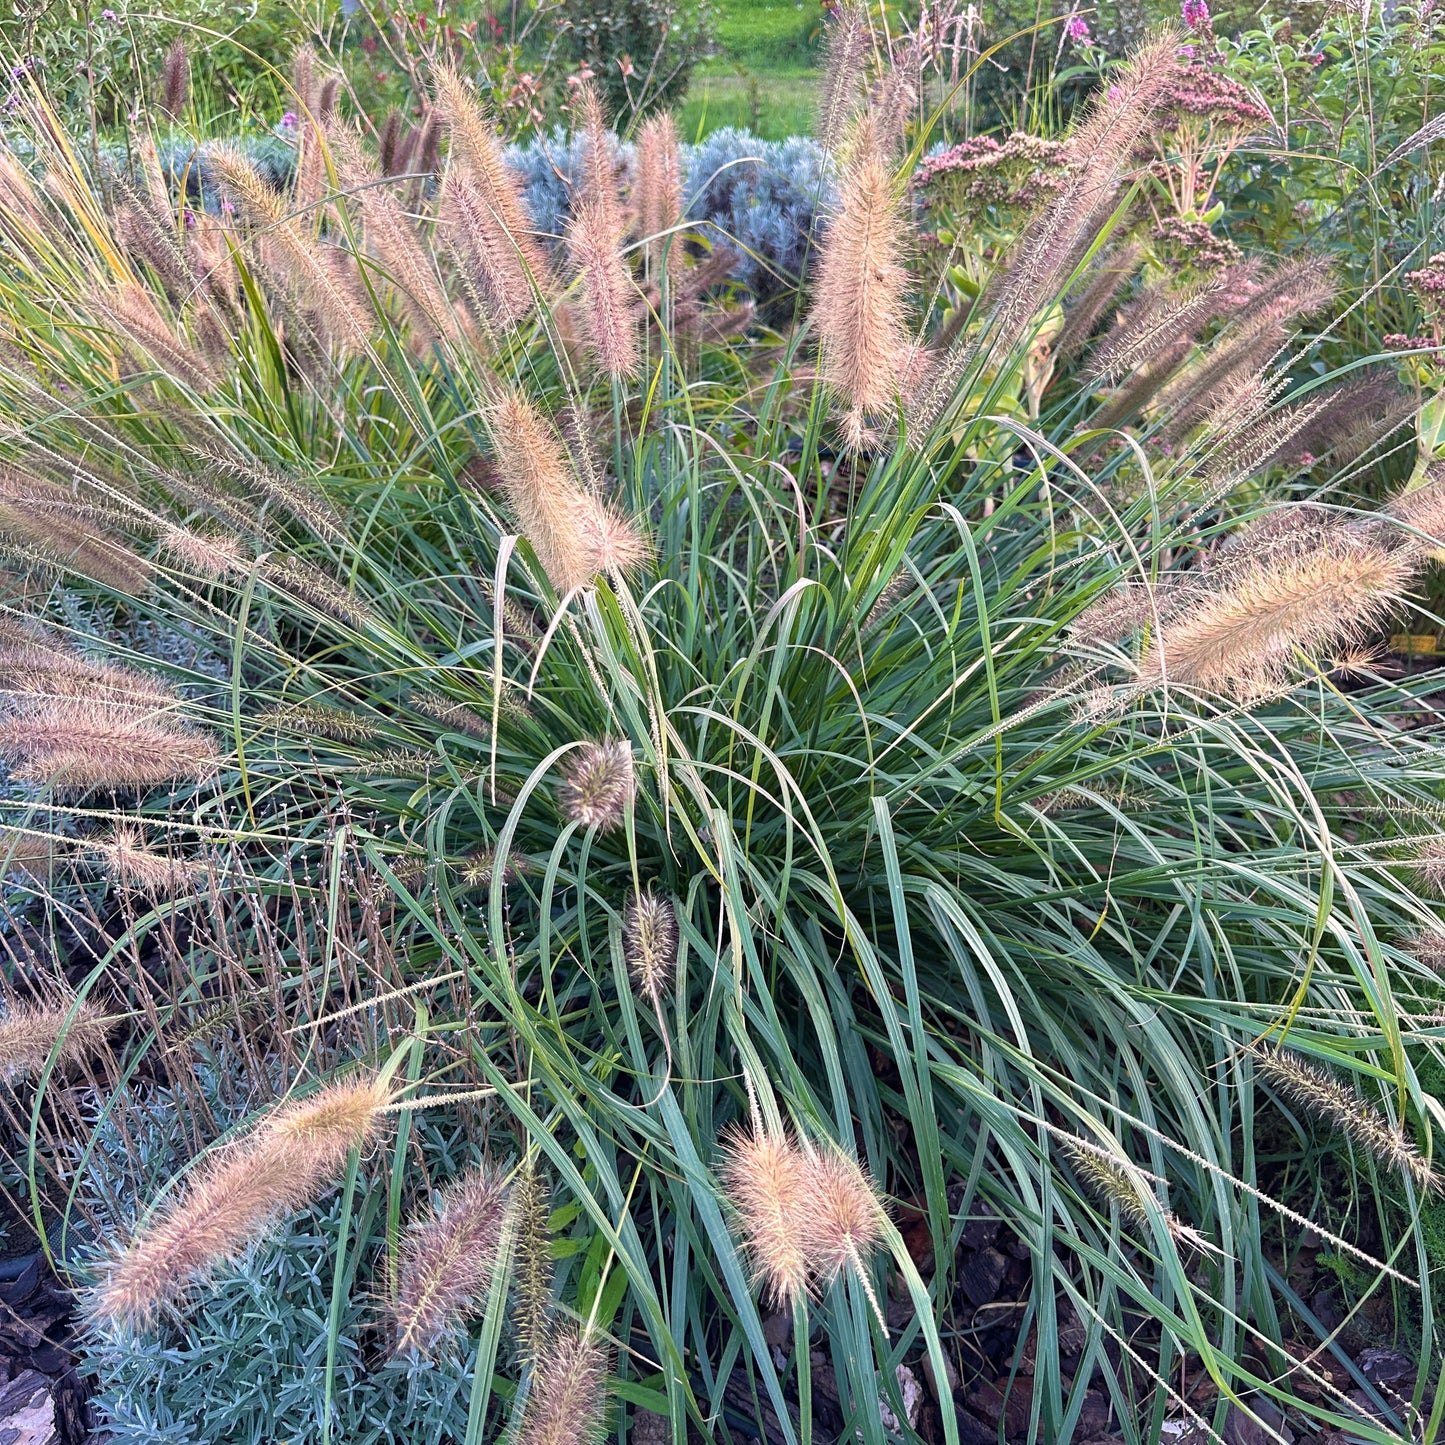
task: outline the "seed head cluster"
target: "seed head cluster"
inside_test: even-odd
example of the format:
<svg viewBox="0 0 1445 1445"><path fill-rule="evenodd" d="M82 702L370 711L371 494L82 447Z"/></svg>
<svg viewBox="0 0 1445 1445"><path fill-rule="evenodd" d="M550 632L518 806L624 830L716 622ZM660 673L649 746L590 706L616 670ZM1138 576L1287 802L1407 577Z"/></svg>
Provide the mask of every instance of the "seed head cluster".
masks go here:
<svg viewBox="0 0 1445 1445"><path fill-rule="evenodd" d="M635 894L626 906L623 931L625 954L634 979L644 996L656 1004L671 981L677 964L678 938L677 918L672 901L649 892Z"/></svg>
<svg viewBox="0 0 1445 1445"><path fill-rule="evenodd" d="M735 1216L754 1274L767 1302L786 1307L816 1284L829 1284L850 1270L867 1286L866 1261L881 1242L885 1211L872 1183L856 1161L838 1151L824 1152L803 1146L791 1134L734 1131L724 1139L721 1173L725 1194Z"/></svg>
<svg viewBox="0 0 1445 1445"><path fill-rule="evenodd" d="M31 1003L11 1000L0 1017L0 1079L9 1085L38 1077L52 1057L59 1069L70 1070L81 1066L99 1054L116 1022L88 1000Z"/></svg>
<svg viewBox="0 0 1445 1445"><path fill-rule="evenodd" d="M586 743L571 755L558 791L558 805L568 821L604 833L622 824L626 808L636 792L632 751L626 740L604 739Z"/></svg>

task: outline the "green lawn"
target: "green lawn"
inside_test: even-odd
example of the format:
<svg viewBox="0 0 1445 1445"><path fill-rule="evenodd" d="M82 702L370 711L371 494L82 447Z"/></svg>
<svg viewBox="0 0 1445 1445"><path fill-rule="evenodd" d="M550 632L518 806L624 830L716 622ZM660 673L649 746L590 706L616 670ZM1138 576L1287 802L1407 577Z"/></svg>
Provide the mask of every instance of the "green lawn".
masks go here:
<svg viewBox="0 0 1445 1445"><path fill-rule="evenodd" d="M743 126L768 139L811 130L822 12L817 0L722 0L717 25L718 53L699 66L680 114L682 133L688 140L723 126Z"/></svg>

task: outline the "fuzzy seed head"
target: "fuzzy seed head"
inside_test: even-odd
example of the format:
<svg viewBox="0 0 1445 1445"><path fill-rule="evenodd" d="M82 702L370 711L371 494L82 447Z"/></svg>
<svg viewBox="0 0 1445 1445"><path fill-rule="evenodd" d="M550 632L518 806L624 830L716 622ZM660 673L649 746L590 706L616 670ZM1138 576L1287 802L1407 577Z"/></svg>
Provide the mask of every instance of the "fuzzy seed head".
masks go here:
<svg viewBox="0 0 1445 1445"><path fill-rule="evenodd" d="M632 197L637 235L644 241L649 270L655 276L661 274L665 253L675 273L679 270L682 257L681 237L668 234L680 223L683 206L683 180L677 127L670 114L649 116L639 131L637 143L636 180Z"/></svg>
<svg viewBox="0 0 1445 1445"><path fill-rule="evenodd" d="M881 1242L884 1208L870 1179L854 1158L835 1150L806 1157L803 1170L802 1248L809 1267L825 1284L830 1284L850 1269L862 1275L865 1262Z"/></svg>
<svg viewBox="0 0 1445 1445"><path fill-rule="evenodd" d="M129 1247L113 1263L92 1307L100 1322L144 1326L162 1309L181 1301L191 1286L223 1263L236 1258L284 1215L312 1203L341 1170L351 1149L361 1147L372 1137L388 1095L374 1079L333 1085L306 1101L281 1107L238 1145L213 1154L194 1172L184 1194L143 1227Z"/></svg>
<svg viewBox="0 0 1445 1445"><path fill-rule="evenodd" d="M1148 1229L1149 1215L1137 1184L1125 1168L1099 1147L1081 1140L1061 1139L1059 1146L1077 1180L1099 1205L1116 1208L1122 1221L1140 1232Z"/></svg>
<svg viewBox="0 0 1445 1445"><path fill-rule="evenodd" d="M480 891L489 889L497 869L496 851L487 847L473 851L463 859L459 871L462 884L466 889ZM529 869L527 860L513 855L502 869L500 880L504 888Z"/></svg>
<svg viewBox="0 0 1445 1445"><path fill-rule="evenodd" d="M67 845L66 839L3 826L0 830L0 871L8 875L25 877L43 882L49 879L54 861Z"/></svg>
<svg viewBox="0 0 1445 1445"><path fill-rule="evenodd" d="M635 895L627 904L624 916L624 950L632 975L643 994L655 1003L671 981L676 967L678 944L677 918L672 901L649 892Z"/></svg>
<svg viewBox="0 0 1445 1445"><path fill-rule="evenodd" d="M1359 1093L1326 1070L1289 1051L1261 1046L1254 1051L1255 1070L1285 1101L1339 1133L1386 1168L1412 1180L1425 1194L1439 1189L1442 1183L1430 1164L1401 1127L1391 1122Z"/></svg>
<svg viewBox="0 0 1445 1445"><path fill-rule="evenodd" d="M414 1222L402 1247L400 1285L393 1313L396 1354L427 1352L463 1321L484 1297L495 1268L510 1202L504 1177L484 1164L467 1172L446 1193L437 1208Z"/></svg>
<svg viewBox="0 0 1445 1445"><path fill-rule="evenodd" d="M1370 534L1338 528L1319 535L1300 548L1271 550L1228 571L1220 586L1203 590L1194 602L1164 624L1140 664L1145 683L1171 682L1244 699L1266 695L1286 685L1301 655L1315 660L1365 634L1406 591L1417 564L1407 553L1387 546Z"/></svg>
<svg viewBox="0 0 1445 1445"><path fill-rule="evenodd" d="M586 743L569 757L564 778L558 789L558 803L564 817L582 827L606 832L622 824L626 808L635 795L635 775L631 749L626 741L616 738Z"/></svg>
<svg viewBox="0 0 1445 1445"><path fill-rule="evenodd" d="M724 1137L721 1176L726 1199L734 1213L755 1281L760 1285L765 1301L776 1307L787 1307L808 1292L809 1262L803 1245L807 1211L816 1204L809 1188L807 1159L791 1137L738 1131Z"/></svg>
<svg viewBox="0 0 1445 1445"><path fill-rule="evenodd" d="M516 1445L596 1445L601 1440L604 1422L606 1356L600 1347L565 1327L556 1329L534 1364L531 1386Z"/></svg>
<svg viewBox="0 0 1445 1445"><path fill-rule="evenodd" d="M162 551L190 571L211 581L245 570L246 556L239 539L219 533L200 532L188 527L173 524L166 527L161 539Z"/></svg>
<svg viewBox="0 0 1445 1445"><path fill-rule="evenodd" d="M213 773L221 758L213 741L204 734L140 708L99 700L51 698L35 700L0 722L0 752L12 765L12 777L74 790L141 788L172 782L203 779Z"/></svg>
<svg viewBox="0 0 1445 1445"><path fill-rule="evenodd" d="M523 535L527 538L554 587L562 595L593 583L599 570L596 550L599 503L578 484L567 465L558 434L531 401L517 390L505 393L489 411L488 421L502 485Z"/></svg>
<svg viewBox="0 0 1445 1445"><path fill-rule="evenodd" d="M136 825L126 824L116 828L109 837L94 846L109 874L120 887L156 898L178 897L192 892L203 874L202 870L157 850L148 843L142 830Z"/></svg>
<svg viewBox="0 0 1445 1445"><path fill-rule="evenodd" d="M909 277L902 259L902 222L892 176L871 123L862 122L841 192L840 209L829 228L821 251L813 317L819 336L822 376L846 408L843 427L850 447L863 443L867 415L892 407L900 391L902 369L910 344L903 311Z"/></svg>
<svg viewBox="0 0 1445 1445"><path fill-rule="evenodd" d="M61 1071L77 1068L95 1057L104 1048L108 1035L117 1022L87 1000L69 1004L62 1000L54 1003L11 1002L0 1017L0 1080L9 1085L39 1077L52 1055Z"/></svg>

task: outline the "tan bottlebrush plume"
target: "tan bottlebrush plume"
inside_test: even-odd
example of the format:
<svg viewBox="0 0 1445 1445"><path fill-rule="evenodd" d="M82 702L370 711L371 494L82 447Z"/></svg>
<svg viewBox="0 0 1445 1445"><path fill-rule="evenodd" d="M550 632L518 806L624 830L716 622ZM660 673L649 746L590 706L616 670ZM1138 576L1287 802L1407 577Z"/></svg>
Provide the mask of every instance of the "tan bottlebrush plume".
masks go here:
<svg viewBox="0 0 1445 1445"><path fill-rule="evenodd" d="M1247 322L1206 349L1203 354L1173 376L1159 394L1158 408L1165 420L1160 435L1165 444L1178 447L1195 427L1204 424L1206 438L1212 438L1229 429L1237 415L1238 399L1251 391L1269 394L1269 371L1288 343L1288 332L1280 322L1264 316Z"/></svg>
<svg viewBox="0 0 1445 1445"><path fill-rule="evenodd" d="M1399 522L1405 531L1402 535L1403 544L1425 551L1433 551L1445 545L1445 467L1434 463L1426 469L1419 484L1396 495L1387 504L1384 513Z"/></svg>
<svg viewBox="0 0 1445 1445"><path fill-rule="evenodd" d="M649 273L655 278L662 274L666 256L668 271L675 276L681 269L684 257L682 237L672 233L682 218L683 190L681 158L676 124L670 114L649 116L639 131L636 149L636 177L632 194L636 233L643 242Z"/></svg>
<svg viewBox="0 0 1445 1445"><path fill-rule="evenodd" d="M1068 309L1063 327L1053 345L1054 358L1061 364L1082 348L1119 293L1137 271L1143 258L1143 248L1138 242L1129 242L1107 253L1093 266L1086 285Z"/></svg>
<svg viewBox="0 0 1445 1445"><path fill-rule="evenodd" d="M256 722L261 726L295 733L304 736L316 736L339 741L363 741L376 737L380 728L377 719L338 708L312 703L293 703L266 709L256 715Z"/></svg>
<svg viewBox="0 0 1445 1445"><path fill-rule="evenodd" d="M204 876L204 869L157 850L148 843L141 829L134 825L120 825L109 836L90 845L113 880L123 888L155 898L177 897L194 892L197 884Z"/></svg>
<svg viewBox="0 0 1445 1445"><path fill-rule="evenodd" d="M317 483L288 475L253 458L210 447L199 446L191 448L191 454L208 470L236 485L258 504L283 508L314 531L331 540L343 540L346 534L345 521L326 497ZM215 489L201 483L201 497L214 496Z"/></svg>
<svg viewBox="0 0 1445 1445"><path fill-rule="evenodd" d="M514 1324L522 1359L534 1365L545 1345L547 1322L550 1316L553 1265L550 1248L550 1192L546 1178L533 1159L529 1158L520 1167L514 1192L513 1211L516 1241L514 1272L515 1303Z"/></svg>
<svg viewBox="0 0 1445 1445"><path fill-rule="evenodd" d="M1404 940L1406 948L1419 964L1445 977L1445 932L1434 929L1421 929L1413 932Z"/></svg>
<svg viewBox="0 0 1445 1445"><path fill-rule="evenodd" d="M1208 588L1158 631L1140 663L1141 678L1147 686L1165 682L1246 699L1267 693L1286 683L1302 657L1316 659L1360 636L1385 616L1411 583L1416 563L1406 552L1389 547L1370 534L1337 527L1294 552L1282 549L1232 567L1219 586Z"/></svg>
<svg viewBox="0 0 1445 1445"><path fill-rule="evenodd" d="M0 541L25 566L69 571L135 597L148 590L152 574L149 564L93 519L101 509L80 501L73 492L43 478L0 467Z"/></svg>
<svg viewBox="0 0 1445 1445"><path fill-rule="evenodd" d="M809 1269L824 1285L830 1285L849 1272L856 1278L872 1306L885 1335L888 1326L867 1274L867 1261L882 1242L885 1210L871 1180L855 1159L829 1146L824 1153L809 1151L805 1159L801 1243Z"/></svg>
<svg viewBox="0 0 1445 1445"><path fill-rule="evenodd" d="M1153 402L1159 392L1194 347L1193 337L1186 335L1175 339L1148 365L1127 378L1099 408L1090 419L1090 428L1106 429L1120 426Z"/></svg>
<svg viewBox="0 0 1445 1445"><path fill-rule="evenodd" d="M866 416L892 407L898 398L902 368L909 341L904 312L909 277L903 262L903 228L897 192L870 119L865 117L859 127L840 194L840 209L828 227L820 255L812 317L819 339L821 377L845 405L844 434L849 447L860 447L866 433Z"/></svg>
<svg viewBox="0 0 1445 1445"><path fill-rule="evenodd" d="M570 264L581 290L580 316L587 344L604 371L616 379L634 376L638 368L637 295L622 249L625 227L617 196L616 180L600 99L591 85L584 86L580 101L585 136L581 177L566 238Z"/></svg>
<svg viewBox="0 0 1445 1445"><path fill-rule="evenodd" d="M1235 488L1283 458L1291 449L1296 437L1305 430L1328 404L1327 399L1316 397L1299 403L1278 407L1259 421L1247 425L1236 435L1230 437L1212 454L1203 470L1203 490L1200 503L1207 506L1232 492Z"/></svg>
<svg viewBox="0 0 1445 1445"><path fill-rule="evenodd" d="M311 1204L342 1170L351 1149L363 1147L372 1136L389 1096L375 1079L331 1085L308 1100L276 1109L256 1130L233 1147L213 1155L194 1172L181 1198L144 1226L128 1248L113 1264L93 1304L93 1315L102 1322L144 1326L163 1308L181 1301L191 1286L223 1263L237 1257L284 1215Z"/></svg>
<svg viewBox="0 0 1445 1445"><path fill-rule="evenodd" d="M1348 465L1410 421L1419 410L1419 399L1402 388L1390 370L1378 369L1365 372L1329 389L1326 394L1327 404L1313 423L1299 434L1297 442L1301 450L1317 456L1329 456L1341 465Z"/></svg>
<svg viewBox="0 0 1445 1445"><path fill-rule="evenodd" d="M672 980L676 969L679 939L676 913L672 901L649 892L634 895L626 904L623 923L624 952L632 975L642 993L655 1005Z"/></svg>
<svg viewBox="0 0 1445 1445"><path fill-rule="evenodd" d="M141 788L185 780L201 780L214 772L221 757L211 737L132 706L83 699L57 698L32 700L8 717L0 718L0 753L11 765L12 777L76 790Z"/></svg>
<svg viewBox="0 0 1445 1445"><path fill-rule="evenodd" d="M1411 870L1426 889L1438 896L1445 896L1445 837L1435 837L1418 844L1408 862Z"/></svg>
<svg viewBox="0 0 1445 1445"><path fill-rule="evenodd" d="M450 165L442 190L441 214L454 247L471 266L473 275L493 317L500 324L515 323L531 312L538 288L545 287L550 271L513 173L508 168L495 128L457 72L447 66L435 71L437 107L446 120L450 141Z"/></svg>
<svg viewBox="0 0 1445 1445"><path fill-rule="evenodd" d="M1148 625L1162 609L1170 589L1153 588L1139 581L1130 581L1110 589L1087 608L1070 625L1070 640L1084 646L1098 646L1115 642L1129 633Z"/></svg>
<svg viewBox="0 0 1445 1445"><path fill-rule="evenodd" d="M177 37L166 51L163 61L159 91L159 106L163 114L173 120L181 119L187 106L190 91L191 71L189 53L183 40Z"/></svg>
<svg viewBox="0 0 1445 1445"><path fill-rule="evenodd" d="M520 528L557 591L564 594L590 583L597 576L591 549L577 521L587 499L570 472L556 431L519 390L505 392L486 413L501 483Z"/></svg>
<svg viewBox="0 0 1445 1445"><path fill-rule="evenodd" d="M648 540L634 522L612 506L589 494L579 508L577 522L589 553L593 574L613 578L634 576L644 568L652 554Z"/></svg>
<svg viewBox="0 0 1445 1445"><path fill-rule="evenodd" d="M788 1307L808 1291L809 1263L803 1248L806 1211L815 1203L809 1196L805 1156L791 1136L736 1130L724 1137L721 1172L724 1194L736 1218L755 1281L760 1285L765 1301L776 1307Z"/></svg>
<svg viewBox="0 0 1445 1445"><path fill-rule="evenodd" d="M443 340L458 345L466 334L455 307L444 291L433 259L424 246L404 205L363 152L356 134L348 128L337 126L329 132L339 180L351 203L361 214L363 238L384 273L377 279L390 282L417 344L425 347Z"/></svg>
<svg viewBox="0 0 1445 1445"><path fill-rule="evenodd" d="M837 151L858 105L860 86L871 42L867 7L851 0L835 8L828 22L826 52L818 98L814 135L822 151L831 154Z"/></svg>
<svg viewBox="0 0 1445 1445"><path fill-rule="evenodd" d="M1412 1180L1424 1193L1439 1189L1442 1183L1430 1164L1400 1126L1393 1123L1359 1093L1326 1070L1289 1051L1260 1046L1253 1053L1255 1071L1288 1103L1333 1129L1385 1167Z"/></svg>
<svg viewBox="0 0 1445 1445"><path fill-rule="evenodd" d="M66 1070L83 1065L104 1049L108 1035L118 1022L88 1001L58 1001L51 1003L9 1002L0 1018L0 1079L9 1084L40 1077L48 1060L55 1058L57 1069Z"/></svg>
<svg viewBox="0 0 1445 1445"><path fill-rule="evenodd" d="M408 1354L428 1351L450 1332L456 1329L484 1298L497 1263L511 1198L504 1176L484 1164L469 1170L447 1190L437 1208L413 1222L402 1247L398 1296L392 1308L395 1353Z"/></svg>
<svg viewBox="0 0 1445 1445"><path fill-rule="evenodd" d="M880 145L883 154L891 160L897 159L905 141L908 123L917 111L923 84L924 49L916 36L895 44L886 70L874 88L870 100L870 107L876 118Z"/></svg>
<svg viewBox="0 0 1445 1445"><path fill-rule="evenodd" d="M233 146L214 146L208 152L208 162L225 196L230 199L241 219L258 230L263 252L275 259L270 268L278 282L323 322L329 340L346 352L366 351L375 321L352 259L316 239L314 222L305 224L287 211L284 199L270 188L247 157Z"/></svg>
<svg viewBox="0 0 1445 1445"><path fill-rule="evenodd" d="M368 604L341 581L299 557L288 556L267 562L262 573L271 584L314 610L361 631L377 625L376 615Z"/></svg>
<svg viewBox="0 0 1445 1445"><path fill-rule="evenodd" d="M486 413L501 484L522 531L556 590L563 595L592 583L601 572L616 573L636 570L647 559L647 545L636 527L579 484L568 465L556 430L520 391L503 392Z"/></svg>
<svg viewBox="0 0 1445 1445"><path fill-rule="evenodd" d="M94 313L112 327L128 342L174 379L194 391L204 393L216 387L217 376L206 356L180 336L160 313L150 295L136 282L124 282L113 288L93 291L89 300Z"/></svg>
<svg viewBox="0 0 1445 1445"><path fill-rule="evenodd" d="M29 878L42 882L49 879L56 856L68 846L66 839L9 827L0 827L0 874Z"/></svg>
<svg viewBox="0 0 1445 1445"><path fill-rule="evenodd" d="M1122 312L1114 329L1100 342L1089 361L1088 373L1092 378L1114 381L1153 362L1181 338L1195 339L1216 310L1225 288L1221 278L1212 278L1178 291L1164 283L1150 288Z"/></svg>
<svg viewBox="0 0 1445 1445"><path fill-rule="evenodd" d="M173 709L180 703L175 691L161 680L120 664L92 662L71 652L44 635L0 640L0 692L35 699L69 698L91 703L115 703L154 713Z"/></svg>
<svg viewBox="0 0 1445 1445"><path fill-rule="evenodd" d="M197 292L199 282L177 237L174 218L169 208L163 212L156 212L139 192L123 186L119 190L124 197L113 214L116 236L132 255L136 256L153 270L173 307L179 308Z"/></svg>
<svg viewBox="0 0 1445 1445"><path fill-rule="evenodd" d="M208 580L214 581L231 574L244 572L249 562L240 540L232 535L219 532L204 532L177 524L167 524L161 533L160 546L162 552L185 569Z"/></svg>
<svg viewBox="0 0 1445 1445"><path fill-rule="evenodd" d="M635 780L632 750L625 740L606 739L584 744L567 759L564 778L557 790L558 805L565 818L581 827L607 832L621 825L627 807L635 795Z"/></svg>
<svg viewBox="0 0 1445 1445"><path fill-rule="evenodd" d="M554 1328L533 1364L531 1384L515 1445L600 1445L605 1430L605 1400L604 1379L608 1360L601 1347L566 1325Z"/></svg>

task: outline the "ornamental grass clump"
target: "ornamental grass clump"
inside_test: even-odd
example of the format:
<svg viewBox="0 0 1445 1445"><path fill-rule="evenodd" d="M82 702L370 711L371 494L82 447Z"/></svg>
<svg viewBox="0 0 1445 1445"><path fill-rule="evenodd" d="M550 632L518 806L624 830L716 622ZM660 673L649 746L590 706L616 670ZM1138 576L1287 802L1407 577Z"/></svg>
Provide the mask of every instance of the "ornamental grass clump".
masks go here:
<svg viewBox="0 0 1445 1445"><path fill-rule="evenodd" d="M104 178L48 111L18 100L0 157L0 749L11 766L0 823L67 862L7 886L16 948L38 940L108 1023L86 1066L56 1018L33 1030L11 1154L56 1267L97 1302L82 1365L120 1442L179 1419L197 1438L573 1440L633 1426L608 1398L664 1413L671 1438L727 1427L759 1438L813 1411L814 1432L875 1429L909 1373L944 1381L978 1326L956 1243L969 1223L1010 1243L1002 1316L1051 1329L1063 1298L1089 1302L1076 1354L1038 1349L1029 1381L1041 1439L1175 1419L1179 1360L1203 1358L1221 1399L1252 1396L1274 1351L1326 1347L1278 1241L1314 1227L1368 1279L1415 1300L1429 1220L1404 1202L1433 1178L1438 952L1437 836L1445 767L1430 671L1368 662L1428 609L1440 544L1438 479L1393 360L1362 390L1321 260L1203 253L1185 265L1160 238L1157 137L1200 130L1178 116L1177 36L1149 41L1063 138L1010 138L990 206L1011 218L930 280L913 194L918 53L895 74L855 9L837 17L824 109L830 148L770 147L768 166L805 168L825 221L767 250L799 262L755 298L733 281L750 240L800 210L738 137L683 152L661 118L620 147L580 93L577 135L545 142L578 202L545 236L491 118L457 74L431 74L432 116L372 141L304 59L279 179L233 148L200 145L194 173L170 176L155 140L135 134ZM961 1436L978 1399L973 1376L913 1412L922 1438ZM1296 1433L1339 1426L1335 1406L1278 1371L1268 1377ZM1332 1103L1259 1048L1285 1035L1292 1054L1332 1060ZM1323 1197L1298 1183L1346 1148L1375 1162ZM1255 1127L1260 1094L1325 1128ZM809 1349L778 1350L769 1312L804 1319ZM797 1370L810 1354L837 1362L836 1402ZM239 1389L235 1347L266 1322Z"/></svg>

